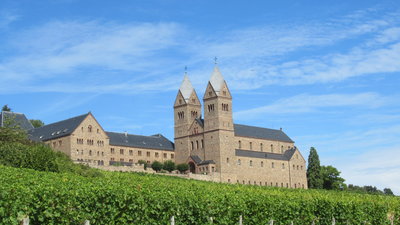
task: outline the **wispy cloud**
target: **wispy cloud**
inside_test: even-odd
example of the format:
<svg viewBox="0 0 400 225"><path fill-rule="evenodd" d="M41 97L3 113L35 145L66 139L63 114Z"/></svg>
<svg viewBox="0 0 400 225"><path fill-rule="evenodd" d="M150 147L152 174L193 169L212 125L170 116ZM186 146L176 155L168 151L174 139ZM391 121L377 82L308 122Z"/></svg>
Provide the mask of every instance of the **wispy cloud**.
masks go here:
<svg viewBox="0 0 400 225"><path fill-rule="evenodd" d="M393 102L393 98L382 96L376 93L366 92L368 93L348 94L336 94L316 95L302 94L287 98L277 100L276 102L272 104L236 112L234 114L235 119L243 120L252 119L269 114L276 114L297 113L295 114L310 112L315 112L323 108L342 107L353 107L376 108Z"/></svg>
<svg viewBox="0 0 400 225"><path fill-rule="evenodd" d="M20 17L19 15L12 13L9 11L0 11L0 29L8 27L11 23L19 19Z"/></svg>

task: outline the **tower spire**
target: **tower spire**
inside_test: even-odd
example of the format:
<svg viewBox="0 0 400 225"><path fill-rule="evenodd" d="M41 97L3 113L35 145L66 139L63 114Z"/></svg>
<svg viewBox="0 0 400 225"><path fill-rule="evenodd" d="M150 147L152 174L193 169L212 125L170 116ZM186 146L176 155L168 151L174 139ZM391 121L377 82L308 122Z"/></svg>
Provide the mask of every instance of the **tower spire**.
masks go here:
<svg viewBox="0 0 400 225"><path fill-rule="evenodd" d="M191 95L194 90L194 89L191 83L187 74L187 67L185 67L185 73L184 78L179 89L182 94L182 95L187 103Z"/></svg>

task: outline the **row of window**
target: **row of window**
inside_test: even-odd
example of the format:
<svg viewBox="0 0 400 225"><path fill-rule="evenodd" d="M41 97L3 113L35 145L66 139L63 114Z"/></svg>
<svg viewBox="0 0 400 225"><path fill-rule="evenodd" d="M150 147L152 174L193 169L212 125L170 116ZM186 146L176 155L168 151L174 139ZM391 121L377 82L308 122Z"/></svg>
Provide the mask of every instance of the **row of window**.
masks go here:
<svg viewBox="0 0 400 225"><path fill-rule="evenodd" d="M240 139L238 142L238 148L241 149L242 149L242 142ZM253 142L249 142L249 150L253 150ZM274 146L272 143L270 146L270 152L272 152L273 154L274 150ZM260 143L260 151L263 151L264 149L264 147L263 143ZM283 153L284 149L284 147L282 144L280 151L280 153ZM288 146L287 149L290 149L290 146Z"/></svg>
<svg viewBox="0 0 400 225"><path fill-rule="evenodd" d="M198 112L196 111L191 111L191 117L193 118L197 118L198 116Z"/></svg>
<svg viewBox="0 0 400 225"><path fill-rule="evenodd" d="M55 148L58 146L58 147L62 146L62 140L58 140L60 141L53 141L52 143L52 147Z"/></svg>
<svg viewBox="0 0 400 225"><path fill-rule="evenodd" d="M204 142L202 138L200 141L200 142L198 140L194 141L191 141L191 149L192 151L196 149L203 149L204 147ZM200 147L199 145L200 144Z"/></svg>
<svg viewBox="0 0 400 225"><path fill-rule="evenodd" d="M303 166L301 165L293 165L293 170L303 170ZM237 161L237 165L242 165L242 163L241 159L238 159ZM271 162L271 168L275 168L276 165L275 162ZM253 160L250 160L249 162L249 166L254 166ZM264 167L264 161L261 161L260 163L260 167ZM285 163L282 163L281 166L282 169L285 169ZM226 162L229 163L229 158L228 159L227 157Z"/></svg>
<svg viewBox="0 0 400 225"><path fill-rule="evenodd" d="M204 166L206 167L199 167L199 171L202 173L213 172L217 172L214 166L211 167L211 172L208 166Z"/></svg>
<svg viewBox="0 0 400 225"><path fill-rule="evenodd" d="M289 183L280 183L280 184L277 182L270 182L264 181L266 182L258 181L260 182L248 180L248 182L247 182L244 180L242 180L242 184L251 184L263 186L267 186L284 187L289 188ZM298 183L293 184L294 188L303 188L304 190L304 184ZM228 182L231 183L231 181L232 180L228 179ZM237 179L236 183L240 183L239 179L238 181Z"/></svg>
<svg viewBox="0 0 400 225"><path fill-rule="evenodd" d="M229 111L229 105L227 104L222 103L222 111Z"/></svg>
<svg viewBox="0 0 400 225"><path fill-rule="evenodd" d="M180 112L178 112L178 119L184 119L184 112L182 111Z"/></svg>
<svg viewBox="0 0 400 225"><path fill-rule="evenodd" d="M78 157L77 161L79 162L83 162L92 163L92 160L90 159L79 159ZM93 160L94 163L97 163L97 165L104 165L104 160Z"/></svg>
<svg viewBox="0 0 400 225"><path fill-rule="evenodd" d="M215 109L214 104L209 104L208 107L208 112L214 111Z"/></svg>
<svg viewBox="0 0 400 225"><path fill-rule="evenodd" d="M89 157L90 156L96 155L99 156L104 156L104 152L102 151L103 152L97 151L98 152L90 150L88 152ZM84 155L84 152L86 151L77 149L76 152L77 155Z"/></svg>
<svg viewBox="0 0 400 225"><path fill-rule="evenodd" d="M87 130L90 134L92 132L93 128L90 124L87 128ZM84 132L84 127L81 127L81 131ZM97 129L97 133L100 133L100 129Z"/></svg>
<svg viewBox="0 0 400 225"><path fill-rule="evenodd" d="M125 153L125 149L120 149L119 152L120 155L124 155ZM160 153L158 152L154 152L154 156L157 158L161 157L160 156ZM132 156L134 155L134 151L133 150L129 150L128 153L128 155ZM110 148L110 152L111 154L115 154L115 148ZM142 156L142 151L140 150L138 151L137 152L137 156ZM147 157L151 157L151 152L149 151L147 151L146 154ZM168 154L167 153L163 153L163 158L168 158ZM174 154L170 154L170 158L173 159L174 159Z"/></svg>

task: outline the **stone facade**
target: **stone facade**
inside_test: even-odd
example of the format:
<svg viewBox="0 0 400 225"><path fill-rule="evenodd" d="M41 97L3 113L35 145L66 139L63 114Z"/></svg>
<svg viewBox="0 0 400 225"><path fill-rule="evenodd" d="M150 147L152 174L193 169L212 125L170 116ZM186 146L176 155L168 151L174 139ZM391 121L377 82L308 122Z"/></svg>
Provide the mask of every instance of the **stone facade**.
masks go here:
<svg viewBox="0 0 400 225"><path fill-rule="evenodd" d="M227 84L216 65L209 81L203 97L203 104L204 120L202 118L200 101L186 74L179 90L174 104L175 134L174 138L175 142L176 163L189 163L191 172L195 173L212 175L217 174L220 182L236 183L267 186L272 186L296 188L307 188L305 161L301 154L295 146L293 141L281 130L277 130L234 124L232 114L232 96Z"/></svg>
<svg viewBox="0 0 400 225"><path fill-rule="evenodd" d="M97 168L120 171L114 165L124 165L123 171L132 171L143 170L136 165L141 161L150 162L172 160L177 164L184 163L189 164L192 178L206 180L233 183L294 188L307 188L305 160L292 141L282 130L278 130L234 124L232 114L232 96L227 84L216 65L209 81L203 97L203 111L201 102L189 79L186 74L174 102L174 143L159 134L148 136L144 136L122 133L106 132L90 112L86 114L31 130L28 132L33 140L44 142L56 150L63 152L76 162L87 164ZM204 115L202 119L202 110Z"/></svg>

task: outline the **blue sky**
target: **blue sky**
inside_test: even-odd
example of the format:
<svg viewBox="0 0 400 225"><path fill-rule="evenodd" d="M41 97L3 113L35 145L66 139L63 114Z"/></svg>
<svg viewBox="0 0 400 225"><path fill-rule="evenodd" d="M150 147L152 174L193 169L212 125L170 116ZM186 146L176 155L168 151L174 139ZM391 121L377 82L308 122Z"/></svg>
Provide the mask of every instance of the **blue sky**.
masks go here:
<svg viewBox="0 0 400 225"><path fill-rule="evenodd" d="M1 0L0 8L0 105L8 104L15 112L23 112L29 117L51 123L91 111L105 130L147 135L161 133L173 140L173 103L184 74L184 67L188 66L188 75L201 98L213 69L213 58L218 57L219 67L233 94L234 122L279 129L281 127L296 143L306 159L311 146L316 147L323 165L333 165L340 170L347 183L362 185L374 185L380 188L389 187L400 195L400 64L400 1L204 1L153 1L83 1L73 0L31 1Z"/></svg>

